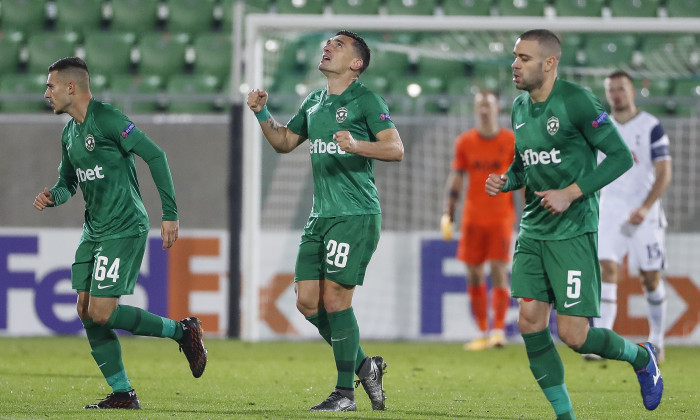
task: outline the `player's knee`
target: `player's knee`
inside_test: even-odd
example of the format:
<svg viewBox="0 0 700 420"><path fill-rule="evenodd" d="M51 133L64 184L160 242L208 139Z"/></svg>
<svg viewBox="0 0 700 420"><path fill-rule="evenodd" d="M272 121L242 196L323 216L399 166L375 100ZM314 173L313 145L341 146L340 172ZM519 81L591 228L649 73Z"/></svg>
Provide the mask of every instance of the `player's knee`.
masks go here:
<svg viewBox="0 0 700 420"><path fill-rule="evenodd" d="M317 313L319 309L318 306L318 302L316 301L313 302L309 300L302 299L298 297L296 302L296 306L300 313L307 317L311 316Z"/></svg>
<svg viewBox="0 0 700 420"><path fill-rule="evenodd" d="M103 310L96 308L90 307L88 311L89 316L96 324L103 325L107 323L111 315L111 312L107 312Z"/></svg>
<svg viewBox="0 0 700 420"><path fill-rule="evenodd" d="M581 348L585 342L586 336L574 331L564 331L560 330L559 335L560 339L570 348L575 351Z"/></svg>

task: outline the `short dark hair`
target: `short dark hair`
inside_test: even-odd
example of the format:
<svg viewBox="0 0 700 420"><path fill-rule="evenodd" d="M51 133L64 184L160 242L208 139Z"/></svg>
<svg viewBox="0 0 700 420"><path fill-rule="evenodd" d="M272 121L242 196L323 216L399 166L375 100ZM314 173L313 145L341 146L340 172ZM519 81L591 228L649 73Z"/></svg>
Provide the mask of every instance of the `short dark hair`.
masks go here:
<svg viewBox="0 0 700 420"><path fill-rule="evenodd" d="M48 71L60 71L72 68L81 69L89 74L88 68L86 62L82 59L78 57L66 57L58 60L49 66Z"/></svg>
<svg viewBox="0 0 700 420"><path fill-rule="evenodd" d="M346 30L341 30L336 33L336 36L343 35L352 38L354 41L354 47L357 52L359 56L363 61L363 66L358 70L361 75L366 69L369 65L370 61L370 50L364 39L356 33Z"/></svg>
<svg viewBox="0 0 700 420"><path fill-rule="evenodd" d="M524 40L536 40L539 44L543 46L552 53L559 60L561 56L561 43L558 37L551 31L544 29L536 29L527 31L520 35L519 39Z"/></svg>
<svg viewBox="0 0 700 420"><path fill-rule="evenodd" d="M606 78L610 79L621 78L625 78L629 80L632 84L634 87L634 80L630 74L625 71L621 70L616 70L607 76Z"/></svg>

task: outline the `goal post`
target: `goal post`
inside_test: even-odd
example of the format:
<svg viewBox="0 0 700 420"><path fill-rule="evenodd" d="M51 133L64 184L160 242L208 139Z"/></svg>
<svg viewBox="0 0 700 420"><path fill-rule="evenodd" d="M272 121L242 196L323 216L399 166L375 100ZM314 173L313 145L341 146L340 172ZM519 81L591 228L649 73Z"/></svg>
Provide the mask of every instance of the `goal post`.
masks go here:
<svg viewBox="0 0 700 420"><path fill-rule="evenodd" d="M337 15L330 14L316 15L250 14L241 18L241 8L236 8L237 20L245 22L244 44L234 58L233 68L246 70L232 76L232 89L237 101L245 103L247 91L254 88L265 88L264 39L267 34L283 34L287 31L297 33L346 29L361 33L365 31L406 31L429 32L468 31L523 31L535 28L544 28L557 32L591 32L700 33L699 19L673 18L607 18L545 17L397 16L382 15L372 16ZM262 225L263 188L273 188L263 181L263 148L267 146L254 115L243 105L241 119L243 126L241 262L241 339L249 341L287 337L283 331L294 331L293 337L305 337L303 326L288 323L275 329L261 323L261 303L261 291L271 259L279 262L282 257L288 266L290 259L288 253L297 249L288 249L284 257L279 256L284 240L287 248L294 248L294 239L304 226L289 228L281 234L268 236ZM443 134L447 137L454 135L464 125L454 117L446 116L441 121L445 121L452 127ZM433 191L443 175L439 172L434 183L420 190L420 194L442 195L442 191ZM277 290L279 299L290 301L289 292L278 291L274 285L265 285L267 294ZM296 151L280 159L308 159L308 153ZM411 120L419 128L422 121L429 122L430 117L412 115ZM443 144L438 158L447 159L451 149ZM389 249L381 258L402 258ZM413 293L406 300L414 303L421 298ZM393 174L401 174L402 168L385 169ZM283 315L286 310L294 312L293 308L275 308ZM425 224L419 224L417 230L426 231ZM297 211L291 206L280 211ZM268 237L273 238L274 243L265 242ZM279 229L274 227L268 230L278 233ZM402 239L396 238L396 243L400 244ZM301 178L310 181L305 174ZM235 275L233 266L230 274ZM242 37L239 31L237 41ZM378 171L386 171L383 166ZM384 193L380 187L380 196Z"/></svg>

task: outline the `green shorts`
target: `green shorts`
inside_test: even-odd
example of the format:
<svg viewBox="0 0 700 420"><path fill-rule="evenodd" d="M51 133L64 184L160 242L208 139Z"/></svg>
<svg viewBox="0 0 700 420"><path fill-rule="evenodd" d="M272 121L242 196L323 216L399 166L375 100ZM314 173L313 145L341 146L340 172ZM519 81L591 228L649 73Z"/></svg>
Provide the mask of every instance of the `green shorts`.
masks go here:
<svg viewBox="0 0 700 420"><path fill-rule="evenodd" d="M600 296L601 282L599 262L597 258L597 233L592 232L564 240L538 240L519 237L516 243L511 276L511 295L517 298L526 298L552 303L559 314L588 317L598 317L600 313Z"/></svg>
<svg viewBox="0 0 700 420"><path fill-rule="evenodd" d="M345 285L362 285L367 266L377 246L379 240L381 223L381 214L372 214L326 218L310 217L306 225L300 242L295 269L295 281L327 279Z"/></svg>
<svg viewBox="0 0 700 420"><path fill-rule="evenodd" d="M140 236L102 241L93 241L81 239L75 255L75 260L72 266L71 276L73 289L80 292L89 291L91 296L106 297L115 297L133 294L146 246L147 233Z"/></svg>

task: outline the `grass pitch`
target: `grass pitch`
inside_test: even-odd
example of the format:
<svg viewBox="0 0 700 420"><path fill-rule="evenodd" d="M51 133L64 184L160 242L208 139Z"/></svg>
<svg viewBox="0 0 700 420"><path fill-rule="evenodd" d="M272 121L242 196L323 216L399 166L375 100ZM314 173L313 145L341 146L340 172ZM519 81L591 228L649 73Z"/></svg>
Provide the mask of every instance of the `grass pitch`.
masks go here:
<svg viewBox="0 0 700 420"><path fill-rule="evenodd" d="M83 410L83 406L107 395L110 391L94 362L86 339L78 337L45 337L41 338L0 338L0 419L86 419L103 418L136 419L332 419L336 418L423 419L554 419L553 411L531 375L523 346L518 344L482 352L465 352L459 343L366 342L362 345L369 355L382 354L389 365L384 384L388 396L386 412L373 412L362 387L356 390L358 411L353 413L311 413L307 409L326 398L336 383L331 348L322 342L282 342L246 343L234 340L205 340L210 355L207 368L201 379L192 378L184 356L173 341L165 339L121 337L125 367L142 403L142 410ZM667 360L661 367L666 386L662 403L656 411L649 412L643 408L636 377L628 364L620 362L584 362L578 354L560 345L559 350L566 368L566 381L578 419L700 419L700 383L697 347L667 347Z"/></svg>

